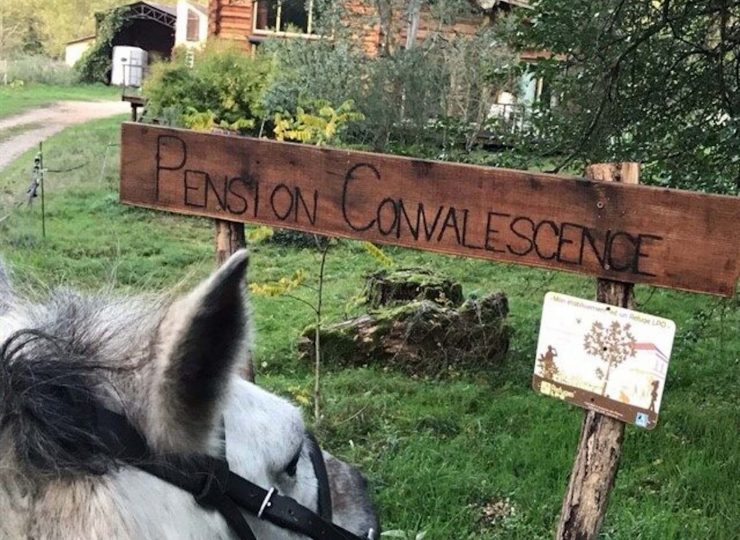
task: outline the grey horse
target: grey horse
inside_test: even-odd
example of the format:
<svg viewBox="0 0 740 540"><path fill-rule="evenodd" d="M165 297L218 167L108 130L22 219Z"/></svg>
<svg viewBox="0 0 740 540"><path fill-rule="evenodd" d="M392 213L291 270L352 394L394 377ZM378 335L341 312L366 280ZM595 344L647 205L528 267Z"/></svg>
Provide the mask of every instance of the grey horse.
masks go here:
<svg viewBox="0 0 740 540"><path fill-rule="evenodd" d="M248 255L242 250L191 292L181 298L96 296L60 291L43 302L29 301L14 291L7 272L0 263L0 538L45 540L112 539L231 539L236 537L220 514L199 506L192 495L137 468L118 461L96 437L92 410L99 405L122 416L141 433L151 451L164 455L225 454L231 470L263 488L273 487L311 510L318 508L318 481L311 462L305 427L298 409L281 398L241 379L237 374L248 353L250 313L243 298ZM356 469L324 452L331 494L334 523L364 538L377 538L379 525L363 478ZM246 519L258 540L304 538L249 515Z"/></svg>

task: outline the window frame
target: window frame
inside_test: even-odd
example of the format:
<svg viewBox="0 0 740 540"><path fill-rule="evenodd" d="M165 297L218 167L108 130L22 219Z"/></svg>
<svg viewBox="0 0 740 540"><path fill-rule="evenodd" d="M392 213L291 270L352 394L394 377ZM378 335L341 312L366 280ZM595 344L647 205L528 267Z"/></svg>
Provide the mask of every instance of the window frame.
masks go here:
<svg viewBox="0 0 740 540"><path fill-rule="evenodd" d="M306 39L317 39L321 37L317 34L312 32L313 22L314 0L308 0L307 27L307 32L303 33L289 32L277 30L263 29L257 27L258 21L258 16L259 2L268 0L254 0L252 6L252 29L253 35L268 36L291 37L298 37ZM275 0L277 3L276 28L280 28L281 24L281 16L283 0Z"/></svg>
<svg viewBox="0 0 740 540"><path fill-rule="evenodd" d="M185 37L186 42L191 43L197 43L201 41L200 36L200 18L194 9L188 8L187 13L187 17ZM191 30L194 30L194 37L191 33ZM191 28L191 22L194 26L194 28Z"/></svg>

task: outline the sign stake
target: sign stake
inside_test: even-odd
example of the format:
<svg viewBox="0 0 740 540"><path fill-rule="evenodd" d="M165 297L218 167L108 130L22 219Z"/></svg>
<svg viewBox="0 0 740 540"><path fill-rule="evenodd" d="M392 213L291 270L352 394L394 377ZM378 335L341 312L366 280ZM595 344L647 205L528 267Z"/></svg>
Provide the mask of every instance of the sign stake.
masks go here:
<svg viewBox="0 0 740 540"><path fill-rule="evenodd" d="M587 410L585 414L577 451L562 508L556 536L557 540L581 540L596 539L606 512L609 496L617 474L624 436L625 426L623 422L593 411ZM589 180L618 182L633 184L639 183L639 164L632 162L596 164L586 167L586 176ZM613 280L597 279L597 301L630 309L634 307L633 285Z"/></svg>

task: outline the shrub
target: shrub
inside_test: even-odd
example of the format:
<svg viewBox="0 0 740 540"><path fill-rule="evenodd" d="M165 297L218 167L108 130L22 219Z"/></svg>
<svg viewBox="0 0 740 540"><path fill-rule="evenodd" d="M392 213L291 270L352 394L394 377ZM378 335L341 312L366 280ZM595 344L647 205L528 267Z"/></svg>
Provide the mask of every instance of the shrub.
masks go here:
<svg viewBox="0 0 740 540"><path fill-rule="evenodd" d="M247 55L239 47L215 41L208 44L203 50L195 52L191 68L185 51L176 50L171 61L154 64L143 88L144 95L148 98L148 115L154 118L168 115L172 118L172 111L179 110L177 121L183 126L204 129L217 126L231 129L244 133L253 132L264 115L260 102L271 66L270 59L259 55L254 57Z"/></svg>
<svg viewBox="0 0 740 540"><path fill-rule="evenodd" d="M76 82L76 76L74 70L59 60L52 59L41 55L20 55L8 61L7 70L7 78L8 82L21 81L24 83L29 83L33 82L37 83L69 86Z"/></svg>
<svg viewBox="0 0 740 540"><path fill-rule="evenodd" d="M274 40L266 42L263 46L266 54L272 59L273 66L262 100L262 106L271 118L277 112L296 111L298 107L305 107L317 100L324 100L333 104L339 104L351 99L357 101L362 96L364 84L362 80L367 60L352 42L333 42L326 40Z"/></svg>
<svg viewBox="0 0 740 540"><path fill-rule="evenodd" d="M276 112L305 109L318 100L338 105L352 99L366 120L354 123L345 131L344 142L366 146L383 151L402 147L419 149L427 157L438 157L442 149L456 145L469 149L485 122L492 90L507 87L519 76L516 57L503 42L501 26L481 28L475 37L460 36L449 39L438 39L434 33L411 49L397 49L390 53L368 58L355 38L340 35L332 40L275 40L264 45L275 65L263 99L263 107L273 119Z"/></svg>
<svg viewBox="0 0 740 540"><path fill-rule="evenodd" d="M318 100L305 109L297 106L295 116L291 113L279 112L274 115L274 132L276 139L280 141L289 140L316 145L335 144L340 143L342 134L352 122L358 122L365 119L364 115L356 111L354 102L349 99L336 108L332 107L330 103L324 100Z"/></svg>

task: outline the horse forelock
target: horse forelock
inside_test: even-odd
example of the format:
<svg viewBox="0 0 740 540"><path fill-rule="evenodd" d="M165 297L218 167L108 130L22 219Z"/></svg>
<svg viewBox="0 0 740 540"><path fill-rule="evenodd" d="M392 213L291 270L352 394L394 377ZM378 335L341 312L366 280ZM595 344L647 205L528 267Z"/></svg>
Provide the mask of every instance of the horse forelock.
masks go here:
<svg viewBox="0 0 740 540"><path fill-rule="evenodd" d="M147 393L136 389L145 384L147 367L150 362L148 343L155 331L161 305L159 301L143 303L135 300L87 297L60 291L43 304L17 304L0 319L0 436L9 439L18 463L31 478L55 477L105 473L115 465L109 449L97 438L95 409L102 405L136 418L136 410L147 406L141 402Z"/></svg>

